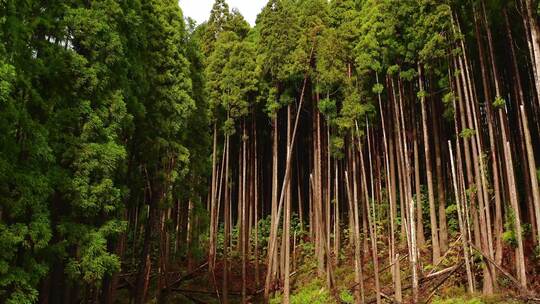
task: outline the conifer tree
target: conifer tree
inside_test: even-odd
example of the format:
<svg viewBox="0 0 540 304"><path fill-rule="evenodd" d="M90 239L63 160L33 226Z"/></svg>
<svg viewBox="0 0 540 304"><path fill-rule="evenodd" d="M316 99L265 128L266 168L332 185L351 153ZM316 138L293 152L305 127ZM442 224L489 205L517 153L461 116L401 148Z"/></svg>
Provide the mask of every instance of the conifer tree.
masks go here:
<svg viewBox="0 0 540 304"><path fill-rule="evenodd" d="M146 300L148 290L154 250L160 230L159 223L163 209L173 203L174 195L170 190L186 172L190 154L183 141L189 116L196 106L191 96L192 85L186 51L183 47L186 34L181 12L176 2L165 0L145 2L141 7L141 17L143 21L146 40L144 47L140 50L142 58L148 59L142 62L144 69L144 77L149 84L140 100L143 111L134 120L136 121L134 133L134 153L145 177L145 183L149 185L145 192L145 200L149 207L149 213L144 234L144 241L137 280L136 300L139 304Z"/></svg>
<svg viewBox="0 0 540 304"><path fill-rule="evenodd" d="M536 296L540 221L538 166L540 71L537 1L269 0L252 28L237 9L230 10L226 0L215 0L208 21L199 25L183 16L177 0L20 1L0 0L0 303L115 303L129 294L131 302L297 302L313 295L310 301L353 302L426 302L460 288L473 294L481 285L484 295L502 292L533 301ZM265 277L264 294L259 283Z"/></svg>

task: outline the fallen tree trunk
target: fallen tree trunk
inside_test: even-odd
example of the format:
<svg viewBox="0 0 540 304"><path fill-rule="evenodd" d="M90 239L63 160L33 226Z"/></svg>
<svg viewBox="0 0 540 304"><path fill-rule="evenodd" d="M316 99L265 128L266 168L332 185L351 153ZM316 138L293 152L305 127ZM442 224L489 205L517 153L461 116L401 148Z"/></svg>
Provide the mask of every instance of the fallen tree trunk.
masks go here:
<svg viewBox="0 0 540 304"><path fill-rule="evenodd" d="M471 242L469 240L469 243L473 249L474 249L483 256L483 258L487 260L490 263L498 270L514 283L523 294L529 297L533 297L533 299L536 295L529 290L523 287L521 283L508 272L500 266L492 259L487 255L479 248Z"/></svg>

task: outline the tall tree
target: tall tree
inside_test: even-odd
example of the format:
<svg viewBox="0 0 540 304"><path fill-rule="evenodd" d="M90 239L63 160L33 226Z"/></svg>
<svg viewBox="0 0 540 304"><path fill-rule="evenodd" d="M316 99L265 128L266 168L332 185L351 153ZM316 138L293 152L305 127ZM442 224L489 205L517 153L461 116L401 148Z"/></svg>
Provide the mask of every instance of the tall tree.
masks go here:
<svg viewBox="0 0 540 304"><path fill-rule="evenodd" d="M136 302L143 303L147 297L154 250L160 230L159 222L164 208L174 200L170 189L186 171L186 164L189 158L189 152L184 145L183 140L187 119L196 105L190 95L192 88L189 67L185 49L181 48L186 36L182 14L176 2L164 0L144 3L141 7L141 18L143 22L146 39L144 47L140 51L143 58L150 59L141 63L145 68L144 75L149 85L140 101L140 106L143 110L134 117L136 124L134 143L134 153L143 171L147 188L145 192L145 200L149 207L149 214L144 233L144 242L141 254L141 261L137 277Z"/></svg>

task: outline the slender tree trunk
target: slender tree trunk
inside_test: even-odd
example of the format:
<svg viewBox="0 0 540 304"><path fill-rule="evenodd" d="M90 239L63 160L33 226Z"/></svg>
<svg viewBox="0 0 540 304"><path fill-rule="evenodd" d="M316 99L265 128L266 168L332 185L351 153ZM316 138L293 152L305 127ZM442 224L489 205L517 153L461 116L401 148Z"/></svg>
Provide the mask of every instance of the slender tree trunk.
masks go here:
<svg viewBox="0 0 540 304"><path fill-rule="evenodd" d="M332 190L331 181L331 175L330 142L330 128L326 122L326 125L326 158L326 184L324 188L326 189L326 206L325 210L326 220L326 245L327 249L331 249L331 226L332 228L331 221L331 188ZM327 267L331 266L330 260L331 259L327 259Z"/></svg>
<svg viewBox="0 0 540 304"><path fill-rule="evenodd" d="M258 235L258 217L259 209L258 211L259 199L259 172L258 168L259 164L258 157L257 132L256 117L254 117L253 121L254 131L253 129L254 137L254 170L253 174L254 178L254 237L254 250L255 272L255 287L258 288L260 284L259 254Z"/></svg>
<svg viewBox="0 0 540 304"><path fill-rule="evenodd" d="M514 48L514 42L506 9L503 12L505 20L505 25L509 41L513 66L516 79L517 89L519 93L519 99L521 100L520 111L520 116L524 135L529 175L534 207L534 213L536 221L536 231L538 234L536 238L538 244L540 241L540 193L536 171L536 161L534 153L530 130L529 127L527 115L523 102L524 102L523 89ZM535 225L533 221L532 225Z"/></svg>
<svg viewBox="0 0 540 304"><path fill-rule="evenodd" d="M290 300L290 242L291 200L291 192L290 179L286 178L288 181L285 189L286 193L285 204L285 215L283 225L284 236L283 237L285 244L285 249L283 253L285 261L284 270L284 288L283 303L288 304ZM291 153L290 144L291 146L291 108L288 104L287 111L287 153ZM286 156L289 158L289 155Z"/></svg>
<svg viewBox="0 0 540 304"><path fill-rule="evenodd" d="M278 220L277 216L278 182L278 127L277 112L276 116L273 120L273 132L272 139L273 137L272 152L272 192L271 215L271 226L273 227ZM268 263L265 287L265 299L267 298L266 294L266 290L269 290L276 276L277 262L278 261L277 252L268 251L267 256ZM275 232L272 229L270 232L270 238L271 242L276 242L277 237Z"/></svg>
<svg viewBox="0 0 540 304"><path fill-rule="evenodd" d="M154 193L150 194L149 211L149 216L146 224L143 248L142 252L140 268L138 273L135 294L135 304L142 304L146 302L150 280L150 276L152 269L152 261L151 257L153 249L154 240L155 240L158 229L160 214L158 205L159 203L159 191L151 191ZM158 190L156 186L152 190Z"/></svg>
<svg viewBox="0 0 540 304"><path fill-rule="evenodd" d="M456 140L456 148L457 168L451 168L457 170L456 186L458 189L458 194L456 197L456 201L458 204L460 197L463 198L463 204L461 210L462 217L461 218L463 222L465 235L463 236L464 240L470 241L472 237L469 221L469 214L467 204L467 197L465 193L465 179L463 173L463 166L461 146L459 136ZM461 89L459 83L455 83L450 75L453 73L449 70L449 78L453 92L457 89L460 93L458 94L461 98ZM454 114L454 126L455 134L459 134L458 114ZM471 282L469 287L474 293L475 287L475 283L474 274L471 269ZM469 243L465 243L467 252L464 252L464 255L472 256L472 248L470 248ZM456 96L452 98L453 107L457 110ZM475 264L471 257L471 268ZM450 149L450 157L453 157L452 151ZM454 58L454 65L456 65ZM450 144L449 148L451 148ZM461 111L461 104L460 109Z"/></svg>
<svg viewBox="0 0 540 304"><path fill-rule="evenodd" d="M532 48L532 56L531 61L533 65L534 76L534 80L537 96L537 101L540 105L540 48L538 22L535 13L538 9L533 5L534 1L532 0L524 0L525 4L526 18L530 32L530 36L528 39Z"/></svg>
<svg viewBox="0 0 540 304"><path fill-rule="evenodd" d="M194 208L194 204L192 199L188 199L188 215L187 230L186 234L187 236L186 241L187 249L187 253L188 271L193 271L193 256L192 252L193 246L193 228L195 219ZM165 227L165 217L162 218L161 225L162 229L166 228ZM168 249L166 248L162 248L161 253L165 252Z"/></svg>
<svg viewBox="0 0 540 304"><path fill-rule="evenodd" d="M101 301L106 304L112 304L116 302L117 294L118 283L120 278L120 273L116 272L110 276L110 277L104 285ZM126 232L122 232L119 237L119 239L115 242L114 251L117 256L121 259L125 258L124 257L125 246L126 242L127 234ZM128 219L128 211L124 211L122 215L124 219Z"/></svg>
<svg viewBox="0 0 540 304"><path fill-rule="evenodd" d="M324 247L326 242L324 236L325 230L325 226L323 212L322 172L321 129L321 117L319 110L316 110L316 116L315 120L316 124L315 159L314 169L315 186L314 190L316 193L316 218L317 220L316 239L318 274L321 278L325 273ZM317 103L319 102L318 93L317 95Z"/></svg>
<svg viewBox="0 0 540 304"><path fill-rule="evenodd" d="M430 146L426 106L424 86L421 67L418 65L419 79L419 88L422 95L421 98L421 108L422 118L424 147L426 171L428 191L428 198L430 209L430 218L432 246L432 254L433 264L436 264L440 258L440 250L436 212L434 199L433 178L430 151Z"/></svg>
<svg viewBox="0 0 540 304"><path fill-rule="evenodd" d="M242 237L241 241L242 261L242 289L241 293L242 299L242 303L247 303L247 293L246 289L247 283L247 264L248 260L247 251L247 247L249 242L248 237L247 209L249 209L246 198L246 180L247 158L247 136L245 122L244 120L243 125L242 150L242 180L241 187L242 185L241 198L241 204L242 208L240 216L241 216L241 227Z"/></svg>
<svg viewBox="0 0 540 304"><path fill-rule="evenodd" d="M218 213L216 209L217 176L217 128L216 123L214 123L213 132L213 141L212 164L211 191L210 206L210 222L209 245L209 251L208 258L209 272L212 273L214 272L214 262L216 250L215 243L216 231L215 227L218 221L217 218Z"/></svg>
<svg viewBox="0 0 540 304"><path fill-rule="evenodd" d="M499 165L497 153L497 148L495 138L495 121L493 115L492 100L489 83L489 78L485 62L486 55L485 54L483 41L481 40L480 29L477 15L475 9L475 30L477 39L477 43L479 51L479 56L484 94L486 102L488 128L490 147L490 151L492 167L494 193L495 205L495 221L494 225L495 233L495 259L499 264L502 259L502 221L501 194L499 176Z"/></svg>
<svg viewBox="0 0 540 304"><path fill-rule="evenodd" d="M445 253L448 248L448 236L446 214L445 188L444 185L442 161L442 151L441 146L443 143L440 139L440 131L437 106L432 98L432 119L434 138L436 171L437 189L438 205L439 225L439 241L441 249L441 253Z"/></svg>
<svg viewBox="0 0 540 304"><path fill-rule="evenodd" d="M471 142L472 152L472 165L474 169L474 175L476 186L476 195L478 206L471 204L471 210L474 219L479 218L479 237L481 246L485 252L493 251L490 241L491 236L490 229L486 219L486 201L488 198L485 194L486 187L484 181L484 177L482 170L483 166L481 145L479 139L481 130L478 128L475 111L475 105L473 105L473 96L469 74L468 62L465 56L461 61L461 65L464 66L462 77L465 95L465 102L463 111L467 113L467 121L474 131ZM492 265L482 264L484 277L483 284L483 292L488 295L493 293L493 288L494 280L493 276Z"/></svg>
<svg viewBox="0 0 540 304"><path fill-rule="evenodd" d="M394 132L390 139L391 146L395 147L390 150L393 154L395 148L395 153L397 158L398 170L398 177L399 193L402 194L406 193L404 185L405 183L406 177L404 173L404 164L403 155L401 152L403 141L401 126L401 121L399 117L398 98L395 91L395 86L393 78L391 78L393 109ZM408 237L406 231L405 208L405 204L404 202L406 199L405 195L400 195L400 211L401 219L400 232L401 242L405 241ZM394 192L393 197L397 197L395 195L397 191L395 183L395 178L393 178L393 190ZM394 209L397 217L397 203ZM392 138L396 138L393 141ZM391 159L393 159L392 154Z"/></svg>
<svg viewBox="0 0 540 304"><path fill-rule="evenodd" d="M471 294L474 293L474 282L472 276L471 266L469 261L470 259L469 255L468 240L468 234L466 230L463 218L463 213L461 205L461 199L458 188L458 184L454 162L454 159L451 142L449 140L449 148L451 164L451 168L453 180L454 191L456 202L457 209L458 213L458 222L460 230L461 236L462 248L464 256L467 275L468 289Z"/></svg>
<svg viewBox="0 0 540 304"><path fill-rule="evenodd" d="M417 244L420 248L424 246L425 242L424 230L423 219L423 211L422 207L423 197L421 189L420 168L420 164L418 138L418 128L415 123L414 134L414 139L413 148L414 160L415 182L415 189L417 209L416 208L417 218Z"/></svg>
<svg viewBox="0 0 540 304"><path fill-rule="evenodd" d="M223 256L223 278L222 285L223 303L228 304L228 276L229 274L228 269L229 265L228 264L230 241L231 219L230 202L229 179L229 164L230 142L230 136L226 133L225 156L225 170L223 174L224 182L224 233Z"/></svg>
<svg viewBox="0 0 540 304"><path fill-rule="evenodd" d="M465 175L467 179L466 182L466 189L474 189L474 177L472 172L471 157L470 149L471 141L469 137L460 136L463 133L458 133L456 129L458 136L462 137L463 145L463 153L465 160L465 168L466 170ZM456 86L458 93L459 110L461 130L463 131L468 129L467 121L465 117L466 111L464 104L465 94L463 91L463 87L460 83L459 76L456 76ZM474 241L477 246L480 246L480 239L478 218L473 213L472 219L473 223ZM476 194L471 191L469 195L470 205L474 205L476 200ZM459 61L459 69L457 62L454 63L456 67L455 70L462 70L462 62L460 58Z"/></svg>
<svg viewBox="0 0 540 304"><path fill-rule="evenodd" d="M390 202L391 206L389 207L393 210L394 223L396 223L397 214L397 199L396 201L397 195L396 177L395 170L396 172L395 163L395 159L394 152L395 150L394 139L395 132L391 132L388 141L388 145L389 171L390 179L389 177L390 186L389 184L390 190ZM394 228L394 236L397 231ZM391 116L391 109L389 113ZM391 123L391 118L390 121Z"/></svg>
<svg viewBox="0 0 540 304"><path fill-rule="evenodd" d="M389 150L387 140L385 118L381 98L379 93L379 109L381 117L381 123L382 127L385 159L386 177L386 185L388 193L390 208L389 206L390 220L390 261L388 262L395 263L391 270L394 289L394 297L398 302L402 302L402 295L399 262L399 256L396 252L395 239L395 229L396 217L394 208L395 202L395 192L391 189L392 185L392 178L389 154Z"/></svg>
<svg viewBox="0 0 540 304"><path fill-rule="evenodd" d="M356 195L356 191L351 192L349 183L349 179L347 171L345 171L345 178L348 196L348 197L352 202L353 207L354 227L354 244L355 242L354 251L355 277L355 287L354 291L355 297L355 303L365 303L364 295L364 291L362 269L362 265L360 247L360 232L359 225L358 208L358 204ZM356 167L355 159L354 155L351 155L353 160L353 167L352 165L353 173L353 186L355 183L355 178L354 178ZM356 189L356 186L352 187Z"/></svg>
<svg viewBox="0 0 540 304"><path fill-rule="evenodd" d="M353 237L349 237L349 246L354 253L355 247L355 227L354 212L353 201L354 203L352 192L349 192L349 188L345 187L345 193L347 197L348 213L348 223L349 235ZM352 143L347 146L346 151L347 155L345 163L344 174L349 171L352 172L352 148L353 150ZM344 180L348 183L348 178Z"/></svg>
<svg viewBox="0 0 540 304"><path fill-rule="evenodd" d="M405 116L403 110L404 106L403 105L402 91L403 87L401 78L399 84L400 89L399 108L402 132L403 135L401 145L401 149L404 168L404 180L405 186L404 186L406 198L405 203L409 212L408 219L408 237L410 245L410 258L412 277L411 275L412 283L411 285L412 289L412 303L418 303L418 271L417 267L418 257L418 249L416 243L416 231L414 215L414 201L412 198L411 182L410 178L411 174L411 167L409 161L409 157L406 133Z"/></svg>
<svg viewBox="0 0 540 304"><path fill-rule="evenodd" d="M271 236L277 234L277 229L278 229L281 210L283 208L284 196L285 193L284 190L290 177L289 173L291 169L291 159L292 151L290 154L288 150L287 157L285 168L285 177L281 189L282 189L278 205L276 221L273 223L271 223ZM297 111L292 136L290 148L291 151L294 147L299 120L300 114L301 113L304 100L304 95L308 77L307 73L304 77L304 81L300 97L300 100ZM264 298L265 302L268 302L269 298L270 286L270 274L267 270L267 277L266 275ZM268 245L268 256L270 257L276 253L276 242L275 238L270 238L270 241ZM271 269L272 261L269 257L268 262L268 269ZM310 59L313 54L313 47L310 54Z"/></svg>
<svg viewBox="0 0 540 304"><path fill-rule="evenodd" d="M540 242L540 193L538 183L536 168L536 164L532 142L526 114L524 107L524 105L520 105L521 117L524 131L528 162L529 176L531 180L532 191L533 197L535 216L538 236L537 237L538 242Z"/></svg>
<svg viewBox="0 0 540 304"><path fill-rule="evenodd" d="M301 176L299 162L300 157L297 151L296 155L297 163L297 170L296 174L297 180L297 197L298 201L297 204L297 208L299 219L300 229L303 233L304 229L304 218L303 209L304 203L302 194L301 183Z"/></svg>
<svg viewBox="0 0 540 304"><path fill-rule="evenodd" d="M377 243L377 236L375 224L374 207L374 202L373 204L373 208L370 208L370 201L369 192L367 184L367 177L364 160L363 149L360 140L359 132L357 123L356 122L357 138L360 155L360 161L361 179L363 187L363 191L365 196L365 200L367 213L366 215L368 222L369 227L368 231L371 242L372 252L372 259L374 270L375 289L376 295L377 304L381 303L380 285L379 278L378 256ZM367 153L371 154L370 148ZM373 176L371 173L371 177L373 180ZM369 135L369 128L367 132ZM369 143L369 137L368 140Z"/></svg>
<svg viewBox="0 0 540 304"><path fill-rule="evenodd" d="M334 159L334 252L335 264L337 265L339 264L340 242L341 238L340 233L340 216L339 195L339 185L338 181L339 177L339 172L338 163L337 159Z"/></svg>
<svg viewBox="0 0 540 304"><path fill-rule="evenodd" d="M522 232L520 214L520 210L517 195L514 172L512 167L513 163L511 153L510 143L506 142L505 148L506 152L506 163L508 175L508 184L510 191L511 203L514 214L514 223L515 235L517 244L516 255L516 271L518 275L518 279L523 289L527 289L527 278L526 273L524 252L522 236Z"/></svg>

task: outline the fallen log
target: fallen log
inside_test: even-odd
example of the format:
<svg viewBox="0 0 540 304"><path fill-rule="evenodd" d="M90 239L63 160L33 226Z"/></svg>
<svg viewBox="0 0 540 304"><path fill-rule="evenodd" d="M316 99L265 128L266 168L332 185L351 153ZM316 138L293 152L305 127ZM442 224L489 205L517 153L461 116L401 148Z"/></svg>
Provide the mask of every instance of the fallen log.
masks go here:
<svg viewBox="0 0 540 304"><path fill-rule="evenodd" d="M199 294L212 295L216 295L216 293L215 291L203 290L195 290L179 288L173 288L170 290L184 294L186 293ZM237 291L229 291L228 294L231 295L236 296L240 296L242 295L241 292ZM255 294L250 294L247 296L252 296Z"/></svg>
<svg viewBox="0 0 540 304"><path fill-rule="evenodd" d="M453 266L443 269L439 271L435 272L429 274L424 277L425 279L429 279L433 277L439 276L449 272L453 272L458 268L463 265L463 262L459 263L461 264L457 264Z"/></svg>
<svg viewBox="0 0 540 304"><path fill-rule="evenodd" d="M523 287L517 279L516 279L508 272L500 266L492 259L487 255L479 248L476 245L469 241L470 246L483 256L485 260L486 260L490 263L515 284L521 292L525 295L529 297L535 297L536 295L526 288Z"/></svg>
<svg viewBox="0 0 540 304"><path fill-rule="evenodd" d="M450 275L452 275L458 268L464 264L462 261L461 263L431 274L429 276L421 277L419 280L419 286L428 282L440 276L449 272L451 272ZM376 301L376 297L373 297L365 301L368 304L375 303ZM408 284L402 288L402 291L404 291L412 288L412 284ZM392 292L385 296L391 297L394 293ZM387 287L383 289L387 288L393 290L393 287ZM395 304L396 303L398 302L394 300Z"/></svg>
<svg viewBox="0 0 540 304"><path fill-rule="evenodd" d="M450 252L456 245L462 237L461 233L458 238L452 243L445 253L433 267L430 271L426 276L428 276L433 273L438 266L443 262Z"/></svg>
<svg viewBox="0 0 540 304"><path fill-rule="evenodd" d="M394 262L386 266L378 271L379 274L396 264L397 261L394 261ZM359 283L355 283L347 289L352 292L353 292L355 288L359 285ZM365 278L364 277L362 281L364 282L374 277L374 275L370 275L372 276ZM399 259L399 263L400 262L405 259L408 255L409 254L406 254Z"/></svg>
<svg viewBox="0 0 540 304"><path fill-rule="evenodd" d="M208 265L208 262L205 262L192 271L183 276L182 276L173 282L168 285L168 288L174 287L176 285L180 283L185 280L190 278L195 274Z"/></svg>
<svg viewBox="0 0 540 304"><path fill-rule="evenodd" d="M447 268L452 270L448 271L442 270L450 273L445 277L438 283L436 285L432 290L425 302L427 304L435 294L440 286L450 278L459 268L460 267L464 265L464 261L459 264L454 266L455 267ZM442 272L443 271L439 271L438 274L441 274Z"/></svg>

